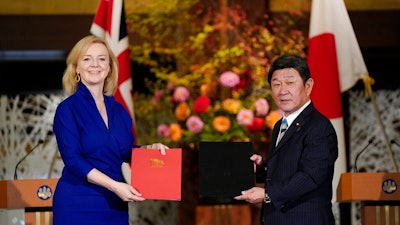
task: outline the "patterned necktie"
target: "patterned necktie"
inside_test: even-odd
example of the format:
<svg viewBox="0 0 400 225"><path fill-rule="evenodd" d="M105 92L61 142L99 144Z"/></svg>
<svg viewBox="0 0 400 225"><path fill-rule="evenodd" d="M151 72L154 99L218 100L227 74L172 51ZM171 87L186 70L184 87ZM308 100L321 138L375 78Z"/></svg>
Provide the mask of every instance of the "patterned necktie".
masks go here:
<svg viewBox="0 0 400 225"><path fill-rule="evenodd" d="M285 117L282 121L281 125L280 130L276 144L277 145L284 135L288 127L288 124L286 119Z"/></svg>

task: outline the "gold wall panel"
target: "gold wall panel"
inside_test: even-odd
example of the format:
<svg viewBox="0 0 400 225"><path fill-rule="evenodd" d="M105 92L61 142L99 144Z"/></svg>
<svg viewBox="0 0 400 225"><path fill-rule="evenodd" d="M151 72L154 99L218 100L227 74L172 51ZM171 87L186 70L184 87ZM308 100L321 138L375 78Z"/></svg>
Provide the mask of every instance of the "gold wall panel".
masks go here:
<svg viewBox="0 0 400 225"><path fill-rule="evenodd" d="M43 15L64 14L77 14L81 15L88 14L94 14L97 8L98 0L0 0L0 14L5 15L16 15L20 14L24 15L37 14Z"/></svg>
<svg viewBox="0 0 400 225"><path fill-rule="evenodd" d="M78 15L93 14L96 12L99 0L0 0L0 15L55 15L53 14L62 15L80 14ZM387 10L400 9L400 0L345 0L345 4L349 10ZM309 10L311 4L311 0L270 0L270 6L272 11L285 11L293 9L296 10L302 9ZM155 0L125 0L125 5L127 13L134 12L142 12L147 4L151 4ZM170 5L179 0L165 0Z"/></svg>
<svg viewBox="0 0 400 225"><path fill-rule="evenodd" d="M400 9L400 0L344 0L347 9L350 10L389 10ZM294 10L292 9L298 10L303 9L308 11L310 8L312 0L270 0L270 6L272 11L281 11Z"/></svg>
<svg viewBox="0 0 400 225"><path fill-rule="evenodd" d="M0 15L67 15L76 14L83 15L90 14L95 14L99 1L100 0L0 0ZM154 0L125 0L125 7L127 12L139 12L143 11L147 7L145 6L154 2ZM170 0L166 1L160 1L169 5L175 5L173 4L179 0ZM163 5L160 5L160 9L165 9Z"/></svg>

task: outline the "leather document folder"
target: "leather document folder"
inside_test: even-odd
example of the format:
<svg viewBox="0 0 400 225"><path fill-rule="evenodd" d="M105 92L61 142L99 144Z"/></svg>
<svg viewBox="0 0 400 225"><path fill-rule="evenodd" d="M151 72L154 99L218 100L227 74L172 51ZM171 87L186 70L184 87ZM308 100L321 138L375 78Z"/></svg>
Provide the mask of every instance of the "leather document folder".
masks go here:
<svg viewBox="0 0 400 225"><path fill-rule="evenodd" d="M158 200L164 200L181 201L181 196L182 154L182 150L179 148L174 148L168 149L166 155L161 155L160 150L153 150L147 149L135 148L132 150L131 173L131 185L141 192L143 197L147 199Z"/></svg>
<svg viewBox="0 0 400 225"><path fill-rule="evenodd" d="M200 204L223 204L246 203L242 201L235 200L234 197L240 195L242 191L254 187L255 183L253 162L249 159L253 153L253 144L250 142L199 142L199 200Z"/></svg>

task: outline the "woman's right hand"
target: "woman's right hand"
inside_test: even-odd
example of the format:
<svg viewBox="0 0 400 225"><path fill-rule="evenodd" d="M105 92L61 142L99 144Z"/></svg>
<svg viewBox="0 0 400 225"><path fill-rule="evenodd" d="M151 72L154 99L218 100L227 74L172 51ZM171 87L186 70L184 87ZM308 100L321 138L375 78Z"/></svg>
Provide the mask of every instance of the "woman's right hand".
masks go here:
<svg viewBox="0 0 400 225"><path fill-rule="evenodd" d="M119 196L123 201L133 202L134 201L143 201L146 199L142 197L141 198L142 194L129 184L122 182L116 182L116 184L113 190L113 192Z"/></svg>
<svg viewBox="0 0 400 225"><path fill-rule="evenodd" d="M89 172L87 176L87 180L91 183L99 185L104 187L113 192L118 196L124 201L142 201L146 199L140 196L142 196L143 195L129 184L124 182L115 181L103 173L98 170L94 168Z"/></svg>

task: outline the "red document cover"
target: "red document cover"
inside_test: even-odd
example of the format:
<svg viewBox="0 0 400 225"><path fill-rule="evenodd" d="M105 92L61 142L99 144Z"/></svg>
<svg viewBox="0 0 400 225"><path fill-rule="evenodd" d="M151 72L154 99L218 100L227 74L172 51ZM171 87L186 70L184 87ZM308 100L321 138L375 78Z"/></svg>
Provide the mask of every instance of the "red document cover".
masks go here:
<svg viewBox="0 0 400 225"><path fill-rule="evenodd" d="M141 193L143 198L157 200L166 200L181 201L181 195L182 155L182 150L179 148L169 149L166 151L166 155L161 155L160 150L156 150L137 148L132 149L131 174L131 185Z"/></svg>

